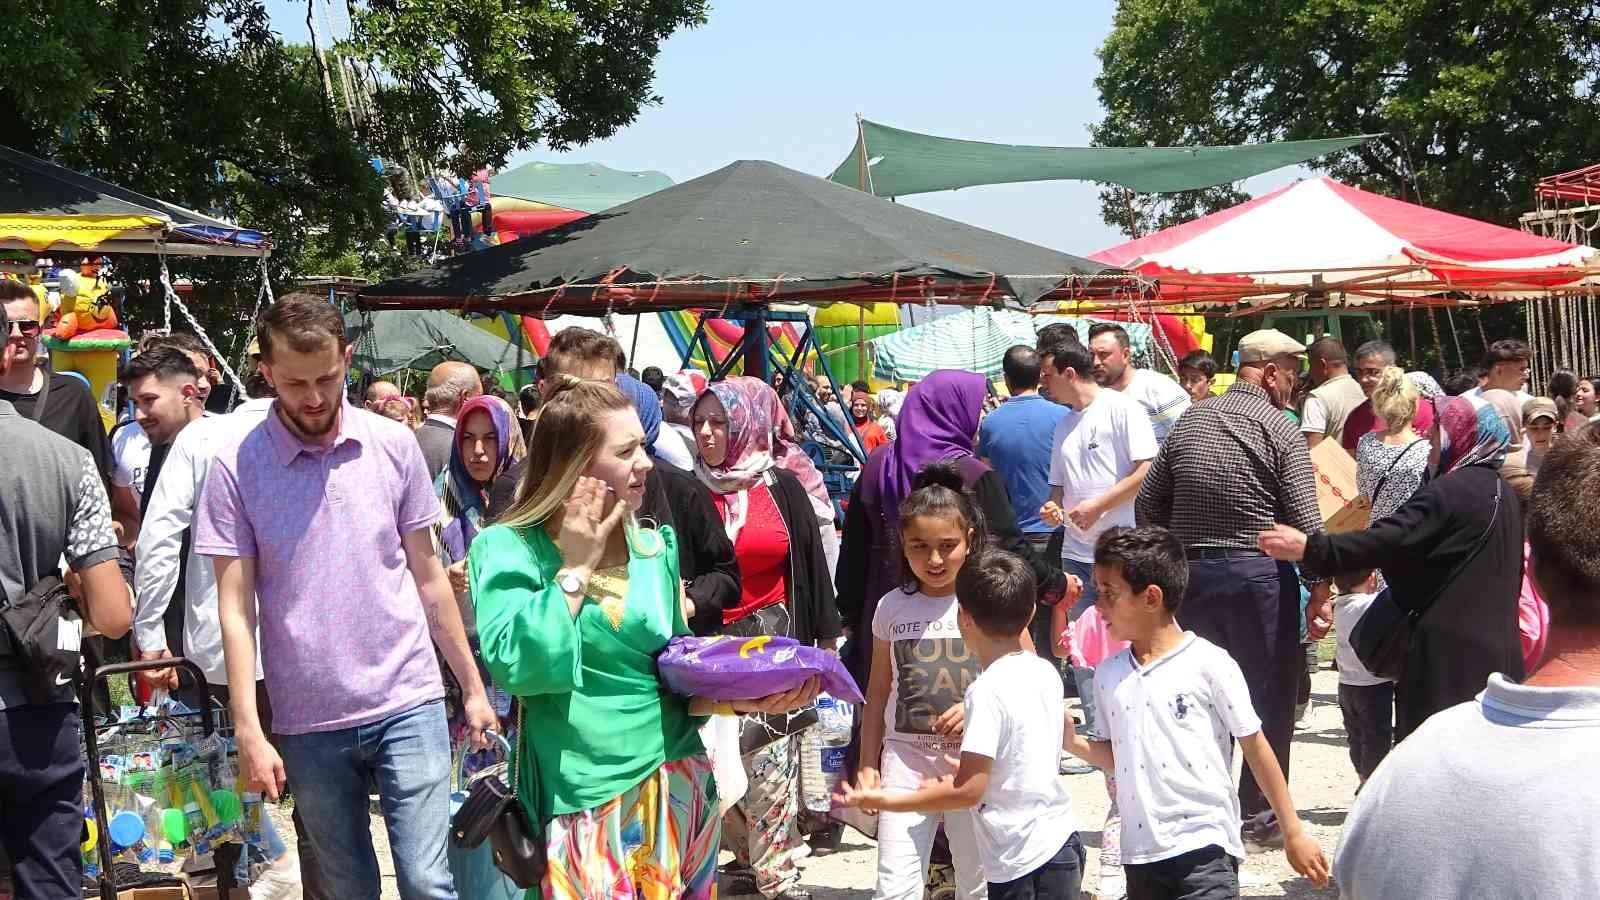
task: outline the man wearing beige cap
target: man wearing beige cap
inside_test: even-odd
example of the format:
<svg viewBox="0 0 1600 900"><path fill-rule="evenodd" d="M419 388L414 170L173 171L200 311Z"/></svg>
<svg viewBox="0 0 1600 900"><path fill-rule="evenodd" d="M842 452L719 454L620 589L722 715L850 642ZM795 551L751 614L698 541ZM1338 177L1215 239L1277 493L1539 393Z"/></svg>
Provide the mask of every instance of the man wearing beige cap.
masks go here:
<svg viewBox="0 0 1600 900"><path fill-rule="evenodd" d="M1289 402L1306 348L1278 330L1264 329L1247 334L1238 344L1239 361L1235 383L1220 396L1191 407L1178 421L1155 460L1136 500L1137 524L1161 526L1174 532L1186 548L1191 578L1178 615L1184 628L1227 650L1243 671L1262 729L1287 776L1299 674L1303 663L1299 631L1299 586L1294 566L1267 558L1257 547L1257 535L1281 521L1309 533L1323 530L1307 443L1282 410ZM1258 846L1281 846L1281 836L1265 798L1247 768L1239 792L1247 841ZM1333 620L1328 592L1318 583L1306 612L1310 640L1320 639Z"/></svg>

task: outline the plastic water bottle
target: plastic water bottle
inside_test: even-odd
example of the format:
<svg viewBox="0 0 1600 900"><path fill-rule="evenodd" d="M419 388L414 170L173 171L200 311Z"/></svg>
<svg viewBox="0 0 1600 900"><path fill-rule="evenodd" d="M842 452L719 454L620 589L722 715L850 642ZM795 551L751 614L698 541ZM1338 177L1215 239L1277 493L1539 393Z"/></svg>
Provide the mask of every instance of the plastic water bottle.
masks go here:
<svg viewBox="0 0 1600 900"><path fill-rule="evenodd" d="M853 717L850 705L824 694L817 698L818 724L807 730L802 737L802 799L807 809L816 812L827 812L831 809L833 793L839 788L843 778L844 762L850 740Z"/></svg>

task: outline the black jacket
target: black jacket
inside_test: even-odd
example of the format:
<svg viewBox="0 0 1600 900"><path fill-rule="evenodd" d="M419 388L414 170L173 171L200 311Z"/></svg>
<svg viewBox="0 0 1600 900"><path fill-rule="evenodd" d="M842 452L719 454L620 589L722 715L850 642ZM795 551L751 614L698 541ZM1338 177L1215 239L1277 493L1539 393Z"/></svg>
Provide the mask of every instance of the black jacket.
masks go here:
<svg viewBox="0 0 1600 900"><path fill-rule="evenodd" d="M804 645L814 645L819 641L838 638L843 632L833 586L821 540L819 522L806 489L791 472L775 468L769 472L769 487L788 534L789 546L787 579L792 637Z"/></svg>
<svg viewBox="0 0 1600 900"><path fill-rule="evenodd" d="M1430 481L1394 513L1361 531L1308 535L1304 568L1321 576L1381 568L1393 600L1404 609L1423 612L1414 627L1403 677L1397 689L1396 740L1404 737L1435 712L1474 699L1494 671L1518 681L1525 674L1517 619L1523 568L1523 522L1518 498L1494 469L1470 465ZM1490 534L1480 553L1465 562L1487 528ZM1498 515L1493 507L1496 489L1499 493Z"/></svg>
<svg viewBox="0 0 1600 900"><path fill-rule="evenodd" d="M646 478L644 504L640 515L660 525L672 525L677 536L681 579L687 582L687 592L697 610L688 623L696 635L709 635L720 629L723 609L737 605L741 591L741 579L732 546L707 491L694 476L658 460ZM519 461L499 476L490 488L489 514L495 517L511 506L525 468L525 461Z"/></svg>

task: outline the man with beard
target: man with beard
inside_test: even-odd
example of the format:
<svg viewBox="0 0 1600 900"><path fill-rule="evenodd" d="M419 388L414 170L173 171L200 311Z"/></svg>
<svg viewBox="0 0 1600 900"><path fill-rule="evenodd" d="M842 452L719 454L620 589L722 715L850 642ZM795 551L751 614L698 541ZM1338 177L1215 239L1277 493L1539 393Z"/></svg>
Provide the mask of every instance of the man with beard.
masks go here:
<svg viewBox="0 0 1600 900"><path fill-rule="evenodd" d="M1147 412L1158 442L1164 442L1179 418L1191 405L1190 397L1179 383L1152 370L1135 368L1131 363L1131 342L1125 327L1116 324L1102 323L1090 328L1088 347L1093 357L1094 380L1101 386L1124 393L1139 402Z"/></svg>
<svg viewBox="0 0 1600 900"><path fill-rule="evenodd" d="M443 703L444 689L435 646L463 688L463 709L476 747L496 721L468 644L456 600L431 542L439 505L420 449L410 429L348 403L344 391L352 351L337 309L320 296L291 294L275 303L259 321L260 366L279 396L261 424L220 445L206 478L194 524L194 551L213 558L227 682L240 687L255 682L257 614L259 610L261 662L279 747L268 742L254 690L231 691L241 776L248 787L276 800L289 776L296 785L296 805L321 862L332 897L376 897L382 884L369 829L368 785L375 780L386 822L401 896L423 900L455 900L447 859L451 750Z"/></svg>
<svg viewBox="0 0 1600 900"><path fill-rule="evenodd" d="M1292 564L1273 561L1259 550L1257 536L1281 521L1309 534L1323 530L1308 449L1299 431L1282 411L1289 401L1306 347L1275 329L1252 331L1239 342L1237 380L1225 393L1195 406L1176 424L1150 469L1135 502L1137 524L1167 527L1184 543L1191 573L1182 603L1184 627L1228 651L1242 669L1264 733L1287 778L1298 682L1301 669L1299 587ZM1246 770L1239 791L1247 843L1281 846L1282 836L1254 776ZM1309 639L1320 640L1332 622L1331 600L1325 585L1308 581L1313 595L1306 611Z"/></svg>

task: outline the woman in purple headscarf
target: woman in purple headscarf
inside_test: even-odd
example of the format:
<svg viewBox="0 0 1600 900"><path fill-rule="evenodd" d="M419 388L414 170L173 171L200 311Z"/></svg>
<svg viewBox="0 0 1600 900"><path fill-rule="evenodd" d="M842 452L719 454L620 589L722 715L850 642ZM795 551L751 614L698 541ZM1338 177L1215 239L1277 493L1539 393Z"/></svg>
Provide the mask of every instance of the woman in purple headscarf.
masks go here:
<svg viewBox="0 0 1600 900"><path fill-rule="evenodd" d="M1472 699L1483 689L1490 674L1498 672L1519 681L1525 672L1517 618L1522 576L1523 521L1516 493L1499 476L1511 442L1511 433L1493 406L1476 407L1463 396L1432 400L1437 412L1431 434L1437 473L1397 510L1361 531L1307 536L1282 524L1260 536L1261 549L1276 559L1302 562L1305 569L1320 576L1381 569L1394 602L1417 615L1402 677L1395 687L1396 704L1395 741L1401 740L1435 712Z"/></svg>
<svg viewBox="0 0 1600 900"><path fill-rule="evenodd" d="M982 375L958 370L937 370L909 390L899 412L896 441L878 448L868 459L850 495L835 582L839 609L848 633L862 637L847 642L844 661L859 684L866 684L870 671L873 640L866 636L880 597L901 585L898 508L911 491L913 477L930 462L953 461L982 512L991 542L1031 562L1043 596L1060 593L1065 581L1060 569L1034 557L1025 544L1001 477L975 456L974 445L988 387Z"/></svg>

